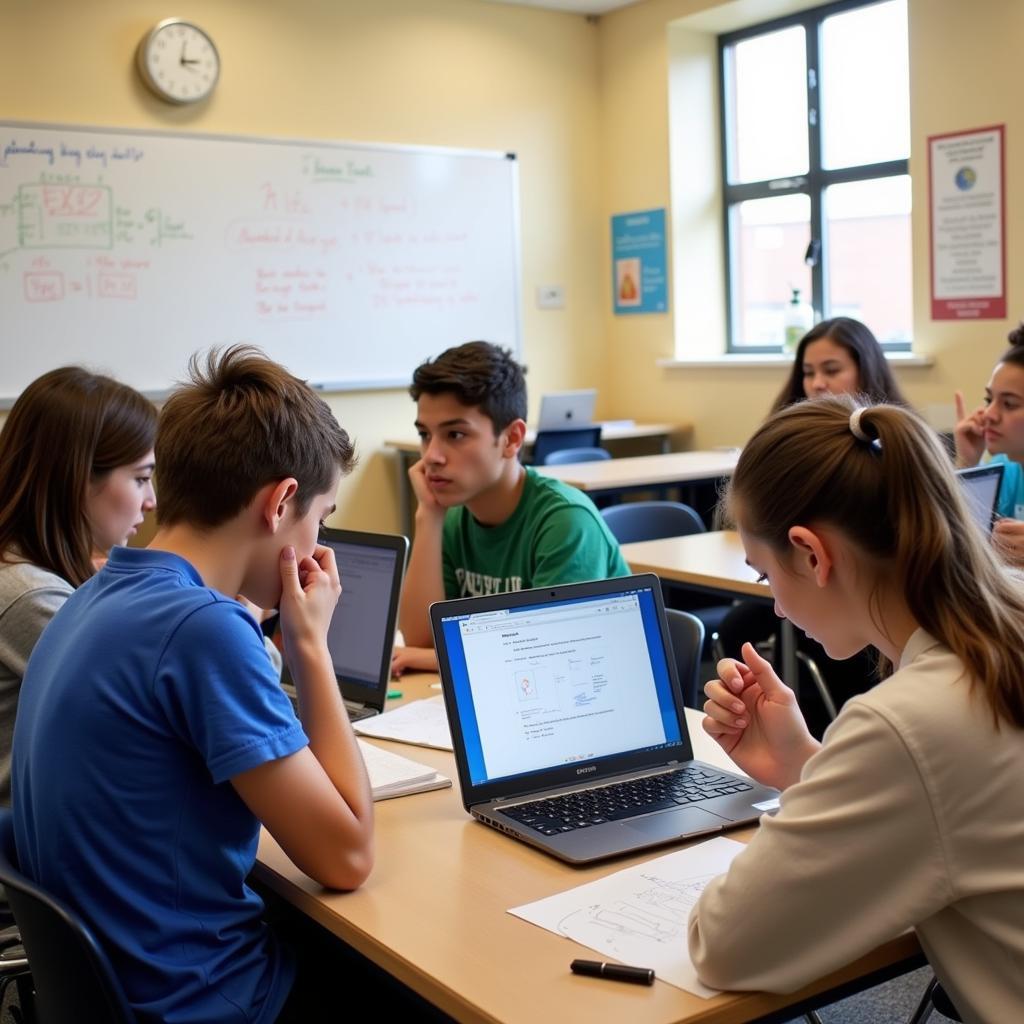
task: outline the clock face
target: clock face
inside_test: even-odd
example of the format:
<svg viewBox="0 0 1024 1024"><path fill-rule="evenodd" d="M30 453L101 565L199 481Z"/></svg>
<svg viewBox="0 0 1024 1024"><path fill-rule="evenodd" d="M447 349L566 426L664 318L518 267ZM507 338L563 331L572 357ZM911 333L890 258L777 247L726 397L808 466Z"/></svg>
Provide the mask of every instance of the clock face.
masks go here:
<svg viewBox="0 0 1024 1024"><path fill-rule="evenodd" d="M220 63L217 51L212 41L203 30L190 23L176 19L169 19L158 24L145 36L140 44L137 57L139 70L146 84L161 98L179 104L192 103L203 99L211 93L218 79Z"/></svg>

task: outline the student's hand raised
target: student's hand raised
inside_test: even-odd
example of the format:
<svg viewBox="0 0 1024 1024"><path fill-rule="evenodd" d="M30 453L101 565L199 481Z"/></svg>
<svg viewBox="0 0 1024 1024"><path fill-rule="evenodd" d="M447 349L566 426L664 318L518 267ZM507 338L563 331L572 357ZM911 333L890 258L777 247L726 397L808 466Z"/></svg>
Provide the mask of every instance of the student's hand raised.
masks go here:
<svg viewBox="0 0 1024 1024"><path fill-rule="evenodd" d="M958 390L954 394L956 422L954 430L954 437L958 467L969 467L977 465L985 451L984 428L984 417L985 405L980 406L971 412L967 412L963 393Z"/></svg>
<svg viewBox="0 0 1024 1024"><path fill-rule="evenodd" d="M722 659L717 666L719 679L708 682L705 687L706 700L703 728L744 771L764 784L783 789L798 780L803 764L820 747L808 731L792 690L779 679L770 663L758 654L752 644L746 642L742 649L743 662L732 659Z"/></svg>
<svg viewBox="0 0 1024 1024"><path fill-rule="evenodd" d="M280 569L282 584L282 593L280 606L281 622L286 651L312 644L320 648L324 645L328 628L342 589L333 550L328 546L317 545L312 556L297 562L294 549L290 546L283 549L280 556Z"/></svg>
<svg viewBox="0 0 1024 1024"><path fill-rule="evenodd" d="M1005 562L1016 567L1024 567L1024 521L1007 518L1002 518L997 520L993 527L992 536L993 545Z"/></svg>

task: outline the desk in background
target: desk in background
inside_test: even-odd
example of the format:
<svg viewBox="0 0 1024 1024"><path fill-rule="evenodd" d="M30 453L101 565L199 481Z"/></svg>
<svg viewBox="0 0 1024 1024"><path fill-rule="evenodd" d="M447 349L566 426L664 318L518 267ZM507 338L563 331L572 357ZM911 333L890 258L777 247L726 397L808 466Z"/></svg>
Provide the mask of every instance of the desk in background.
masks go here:
<svg viewBox="0 0 1024 1024"><path fill-rule="evenodd" d="M630 457L653 447L658 453L665 454L671 451L673 444L681 443L681 438L688 434L691 428L688 424L668 424L662 423L640 424L627 421L609 421L602 424L602 446L617 457ZM401 529L404 534L411 538L413 534L413 499L407 471L418 460L420 453L420 443L415 437L385 440L385 445L395 450L396 456ZM536 434L536 430L528 429L523 454L529 457Z"/></svg>
<svg viewBox="0 0 1024 1024"><path fill-rule="evenodd" d="M747 565L743 548L736 531L716 531L706 533L622 545L623 556L634 573L649 572L695 592L734 597L752 598L767 603L774 603L769 586L757 580L757 573ZM793 624L784 618L781 630L782 679L798 692L799 675L796 654L796 639Z"/></svg>
<svg viewBox="0 0 1024 1024"><path fill-rule="evenodd" d="M381 743L453 776L455 787L377 803L377 863L365 887L351 894L326 891L295 868L268 834L262 834L255 876L262 884L458 1021L494 1024L535 1024L539 1021L586 1021L590 1024L617 1024L624 1020L640 1020L645 1024L735 1024L756 1019L861 980L877 981L920 965L920 949L912 933L891 941L855 963L795 994L725 993L706 1001L660 981L649 989L570 975L568 962L575 957L595 958L594 952L509 915L507 909L559 892L674 849L669 847L576 870L472 820L462 808L452 753ZM686 712L697 756L720 764L725 755L699 730L700 712ZM408 700L437 695L429 686L437 677L421 674L404 677L400 685ZM742 840L752 834L747 830L729 834ZM343 994L348 979L339 979L339 992Z"/></svg>

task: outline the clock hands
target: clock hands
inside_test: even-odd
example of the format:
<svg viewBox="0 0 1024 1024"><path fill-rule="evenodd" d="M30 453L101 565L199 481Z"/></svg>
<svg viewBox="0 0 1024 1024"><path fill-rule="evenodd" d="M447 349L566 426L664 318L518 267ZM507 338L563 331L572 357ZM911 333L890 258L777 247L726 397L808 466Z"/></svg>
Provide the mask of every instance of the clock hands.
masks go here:
<svg viewBox="0 0 1024 1024"><path fill-rule="evenodd" d="M186 58L186 48L187 44L183 42L179 64L186 67L190 70L196 70L191 66L200 64L200 59L190 59Z"/></svg>

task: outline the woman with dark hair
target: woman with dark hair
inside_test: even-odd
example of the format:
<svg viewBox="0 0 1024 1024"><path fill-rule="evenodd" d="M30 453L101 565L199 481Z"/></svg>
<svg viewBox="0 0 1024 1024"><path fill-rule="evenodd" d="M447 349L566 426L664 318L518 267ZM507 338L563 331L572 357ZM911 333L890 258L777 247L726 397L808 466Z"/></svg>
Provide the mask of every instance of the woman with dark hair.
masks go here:
<svg viewBox="0 0 1024 1024"><path fill-rule="evenodd" d="M9 803L11 741L20 686L27 661L41 632L74 589L95 573L94 559L103 559L114 545L125 543L143 521L145 511L156 506L152 481L157 410L136 391L109 378L72 366L50 371L29 385L16 401L0 433L0 804Z"/></svg>
<svg viewBox="0 0 1024 1024"><path fill-rule="evenodd" d="M996 509L1001 517L993 529L993 542L1010 564L1024 565L1024 479L1024 367L1024 322L1008 334L1009 347L994 368L984 393L984 402L968 415L963 393L959 391L955 394L957 423L954 434L958 467L976 466L987 450L992 456L991 462L1003 464L1005 468Z"/></svg>
<svg viewBox="0 0 1024 1024"><path fill-rule="evenodd" d="M798 401L827 394L863 394L875 402L907 404L896 382L879 343L869 328L857 319L838 317L817 323L799 342L790 376L771 408L773 413Z"/></svg>

